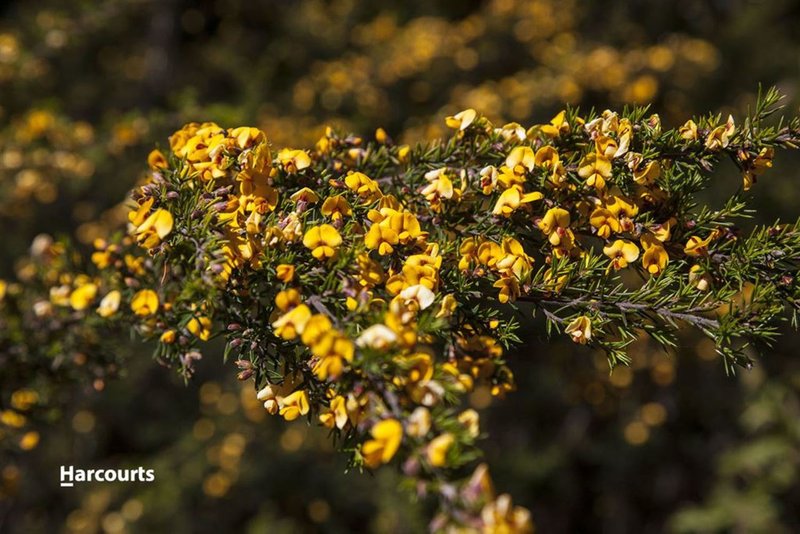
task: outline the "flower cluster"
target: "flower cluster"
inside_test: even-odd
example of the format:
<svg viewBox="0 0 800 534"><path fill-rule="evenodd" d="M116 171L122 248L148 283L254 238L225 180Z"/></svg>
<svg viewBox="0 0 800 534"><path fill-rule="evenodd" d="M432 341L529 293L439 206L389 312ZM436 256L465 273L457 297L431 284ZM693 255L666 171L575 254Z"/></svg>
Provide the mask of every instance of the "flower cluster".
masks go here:
<svg viewBox="0 0 800 534"><path fill-rule="evenodd" d="M639 110L585 115L566 109L547 123L526 128L514 123L498 127L471 108L446 119L451 139L413 147L395 144L380 130L373 141L328 129L313 149L271 149L266 133L252 127L224 128L213 123L189 124L171 136L169 153L154 150L148 159L151 179L133 192L127 232L97 243L85 272L49 275L49 298L36 305L41 313L69 316L78 324L127 325L158 344L156 357L190 375L205 340L224 337L226 357L234 357L242 380L252 380L267 412L290 421L304 416L328 428L356 467L372 469L396 460L421 494L437 494L442 507L431 528L526 532L532 528L529 514L492 490L484 465L464 480L460 474L477 456L476 441L481 436L480 415L460 402L468 394L500 399L516 387L505 354L518 341L516 316L506 312L542 313L548 330L605 350L612 365L627 361L626 348L645 333L668 346L680 324L694 326L710 338L728 366L749 364L747 345L771 339L778 319L798 301L797 269L800 262L800 225L775 225L742 238L732 223L745 213L744 193L770 165L776 149L794 147L800 135L798 120L776 129L763 123L779 99L770 91L742 127L716 116L692 121L677 129L663 129L659 117ZM710 169L724 155L734 158L744 179L729 202L717 209L697 209L692 198L711 181Z"/></svg>

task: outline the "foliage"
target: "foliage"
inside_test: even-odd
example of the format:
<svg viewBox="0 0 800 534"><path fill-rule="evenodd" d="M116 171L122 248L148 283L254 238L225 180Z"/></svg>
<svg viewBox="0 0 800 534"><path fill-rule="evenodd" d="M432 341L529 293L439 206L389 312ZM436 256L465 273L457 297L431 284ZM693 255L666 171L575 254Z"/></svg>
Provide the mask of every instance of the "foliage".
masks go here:
<svg viewBox="0 0 800 534"><path fill-rule="evenodd" d="M438 495L440 509L430 528L531 529L528 511L510 504L509 495L494 496L484 464L464 479L464 469L479 456L474 443L480 435L478 412L460 407L462 395L482 388L499 398L514 388L513 375L502 354L515 341L519 313L543 313L548 330L605 350L612 367L629 361L626 348L644 334L665 347L675 346L675 330L685 323L712 339L728 370L751 365L749 350L771 343L779 320L796 312L800 224L766 226L741 237L734 222L747 214L746 193L771 163L776 149L796 148L800 123L766 125L781 98L771 89L738 129L732 117L709 116L688 121L678 130L662 130L660 119L641 108L581 116L577 110L563 110L550 123L526 129L514 122L498 128L470 108L445 120L456 133L448 140L413 146L394 144L381 129L373 143L329 129L312 151L283 148L274 157L265 133L249 126L224 130L213 123L189 124L171 136L168 156L156 149L149 155L150 179L134 191L127 234L96 242L89 266L64 246L41 242L25 275L46 285L50 299L37 300L25 285L14 285L8 296L10 310L32 310L35 332L47 321L60 338L54 343L97 341L103 329L129 326L145 339L158 339L156 358L190 377L204 341L224 336L226 358L236 358L240 380L253 379L267 411L291 420L304 416L318 420L357 468L375 468L396 458L417 493ZM741 186L721 208L698 207L695 197L709 183L715 163L730 157L741 171ZM24 426L25 404L3 414ZM25 322L13 314L6 321Z"/></svg>

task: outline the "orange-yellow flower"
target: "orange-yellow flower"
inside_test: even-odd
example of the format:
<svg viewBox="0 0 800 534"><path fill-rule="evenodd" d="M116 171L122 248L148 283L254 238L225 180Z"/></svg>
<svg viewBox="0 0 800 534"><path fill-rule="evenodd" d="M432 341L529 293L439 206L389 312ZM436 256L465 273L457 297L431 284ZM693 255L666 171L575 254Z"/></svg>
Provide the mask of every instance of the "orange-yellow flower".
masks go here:
<svg viewBox="0 0 800 534"><path fill-rule="evenodd" d="M306 304L300 304L281 316L271 324L277 336L287 340L295 339L298 335L303 333L305 327L312 315L310 310Z"/></svg>
<svg viewBox="0 0 800 534"><path fill-rule="evenodd" d="M322 424L328 428L335 428L343 429L348 421L348 415L346 407L346 400L343 396L337 395L330 402L329 408L325 410L319 415L319 419Z"/></svg>
<svg viewBox="0 0 800 534"><path fill-rule="evenodd" d="M325 199L321 208L322 215L330 217L335 221L340 220L344 217L348 217L352 215L352 209L351 207L343 195L338 195L334 196L331 196Z"/></svg>
<svg viewBox="0 0 800 534"><path fill-rule="evenodd" d="M705 146L708 150L717 151L726 148L730 142L730 138L735 134L735 126L733 117L730 114L726 122L726 123L715 128L709 133L706 139Z"/></svg>
<svg viewBox="0 0 800 534"><path fill-rule="evenodd" d="M462 111L452 116L446 117L445 122L448 127L462 131L469 127L473 123L477 116L477 112L473 109L469 108Z"/></svg>
<svg viewBox="0 0 800 534"><path fill-rule="evenodd" d="M288 264L279 264L276 268L276 277L281 281L285 283L289 283L293 280L295 273L295 269L294 265Z"/></svg>
<svg viewBox="0 0 800 534"><path fill-rule="evenodd" d="M342 244L342 238L338 231L332 226L328 224L323 224L311 228L307 230L304 236L303 241L304 246L312 251L312 255L319 260L323 260L335 257L337 252L336 248Z"/></svg>
<svg viewBox="0 0 800 534"><path fill-rule="evenodd" d="M505 163L507 167L513 170L515 174L524 174L525 171L529 172L533 171L535 164L535 155L532 149L526 146L518 146L513 148L507 157Z"/></svg>
<svg viewBox="0 0 800 534"><path fill-rule="evenodd" d="M694 257L705 256L708 252L708 246L712 240L712 236L707 237L706 239L702 239L696 236L691 236L688 240L684 248L684 252L687 256Z"/></svg>
<svg viewBox="0 0 800 534"><path fill-rule="evenodd" d="M403 433L403 428L400 422L395 419L385 419L375 424L371 430L372 439L365 442L362 446L361 451L365 464L371 468L375 468L382 464L389 463L397 451L402 441Z"/></svg>
<svg viewBox="0 0 800 534"><path fill-rule="evenodd" d="M133 297L131 301L131 309L137 316L147 316L155 314L158 310L159 306L159 298L155 291L148 289L144 289L137 292Z"/></svg>
<svg viewBox="0 0 800 534"><path fill-rule="evenodd" d="M641 242L644 252L642 259L642 264L647 271L652 275L656 276L662 273L668 263L669 257L661 242L652 234L646 234L641 237Z"/></svg>
<svg viewBox="0 0 800 534"><path fill-rule="evenodd" d="M79 311L86 309L94 302L98 288L94 283L87 282L74 290L70 295L69 301L73 309Z"/></svg>
<svg viewBox="0 0 800 534"><path fill-rule="evenodd" d="M430 464L435 467L444 467L447 463L447 454L455 443L455 437L450 433L444 433L431 440L426 450L426 456Z"/></svg>
<svg viewBox="0 0 800 534"><path fill-rule="evenodd" d="M615 270L618 270L626 267L638 259L639 255L639 248L632 242L624 240L616 240L614 243L603 248L603 253L611 259L611 264Z"/></svg>
<svg viewBox="0 0 800 534"><path fill-rule="evenodd" d="M288 173L295 173L309 167L312 164L309 156L305 151L286 148L279 152L277 157L279 162Z"/></svg>
<svg viewBox="0 0 800 534"><path fill-rule="evenodd" d="M364 174L360 172L353 172L345 177L345 182L346 186L360 197L364 203L369 203L374 201L380 199L382 195L378 186L377 182L368 177Z"/></svg>
<svg viewBox="0 0 800 534"><path fill-rule="evenodd" d="M157 209L145 219L143 223L136 227L134 231L138 242L145 248L153 248L159 245L162 241L172 230L174 222L172 214L168 211L164 209Z"/></svg>
<svg viewBox="0 0 800 534"><path fill-rule="evenodd" d="M399 237L396 231L390 227L379 224L373 224L365 236L364 242L368 249L377 250L380 255L387 255L393 252L393 246L399 242Z"/></svg>
<svg viewBox="0 0 800 534"><path fill-rule="evenodd" d="M112 290L101 300L96 312L102 317L107 318L116 313L119 307L121 299L121 293L117 290Z"/></svg>
<svg viewBox="0 0 800 534"><path fill-rule="evenodd" d="M600 154L594 153L590 153L581 161L578 173L580 177L585 179L587 184L591 187L595 187L598 191L605 188L606 182L612 175L612 168L611 161L606 157Z"/></svg>
<svg viewBox="0 0 800 534"><path fill-rule="evenodd" d="M296 419L300 416L308 413L310 409L308 395L305 390L298 390L280 400L280 408L279 413L287 421L291 421Z"/></svg>
<svg viewBox="0 0 800 534"><path fill-rule="evenodd" d="M571 336L574 342L581 344L585 344L592 340L592 329L591 320L586 316L580 316L576 318L566 327L565 332Z"/></svg>
<svg viewBox="0 0 800 534"><path fill-rule="evenodd" d="M597 208L592 213L590 217L590 224L597 229L597 235L605 239L609 238L612 234L620 231L621 227L618 219L612 212L604 208Z"/></svg>
<svg viewBox="0 0 800 534"><path fill-rule="evenodd" d="M506 190L501 194L496 203L492 213L495 215L501 215L505 217L509 217L520 206L543 198L543 194L539 192L534 192L522 194L518 188L513 187Z"/></svg>
<svg viewBox="0 0 800 534"><path fill-rule="evenodd" d="M549 124L541 125L537 128L541 133L552 138L560 137L561 134L568 133L570 129L569 124L566 119L566 111L562 110L551 120Z"/></svg>
<svg viewBox="0 0 800 534"><path fill-rule="evenodd" d="M314 204L319 201L319 197L316 192L307 187L302 188L290 196L290 199L296 203L301 202L308 204Z"/></svg>
<svg viewBox="0 0 800 534"><path fill-rule="evenodd" d="M198 317L192 317L188 322L186 326L189 331L190 332L201 340L205 341L209 339L211 332L210 330L212 323L210 318L203 316Z"/></svg>

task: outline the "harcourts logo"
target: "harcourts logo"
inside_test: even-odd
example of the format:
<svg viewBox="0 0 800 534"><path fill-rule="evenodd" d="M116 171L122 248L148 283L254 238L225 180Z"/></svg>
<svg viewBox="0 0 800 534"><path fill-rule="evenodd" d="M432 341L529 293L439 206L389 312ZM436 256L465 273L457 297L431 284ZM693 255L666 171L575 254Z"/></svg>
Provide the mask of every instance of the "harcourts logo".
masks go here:
<svg viewBox="0 0 800 534"><path fill-rule="evenodd" d="M153 469L146 469L142 467L127 469L83 469L62 465L60 468L60 483L61 487L73 487L75 483L88 482L153 482L155 479L155 473Z"/></svg>

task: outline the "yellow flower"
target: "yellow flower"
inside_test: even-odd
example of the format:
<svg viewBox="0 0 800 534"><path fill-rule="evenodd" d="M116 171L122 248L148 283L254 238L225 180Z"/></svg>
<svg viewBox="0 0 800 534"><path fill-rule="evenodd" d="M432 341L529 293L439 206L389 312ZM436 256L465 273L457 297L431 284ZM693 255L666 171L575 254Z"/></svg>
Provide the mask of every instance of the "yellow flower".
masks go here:
<svg viewBox="0 0 800 534"><path fill-rule="evenodd" d="M597 208L592 213L590 217L590 224L597 229L597 235L602 238L605 239L609 238L612 233L616 233L620 231L620 223L616 216L610 211L604 208Z"/></svg>
<svg viewBox="0 0 800 534"><path fill-rule="evenodd" d="M619 148L617 142L612 138L608 136L604 135L599 135L595 140L595 149L598 154L608 158L613 158Z"/></svg>
<svg viewBox="0 0 800 534"><path fill-rule="evenodd" d="M175 330L170 329L165 331L164 331L160 337L160 342L167 344L171 344L175 342L177 334Z"/></svg>
<svg viewBox="0 0 800 534"><path fill-rule="evenodd" d="M329 408L328 408L319 415L319 419L322 424L328 428L333 428L334 426L342 430L348 421L348 415L346 407L346 400L343 396L337 395L330 402Z"/></svg>
<svg viewBox="0 0 800 534"><path fill-rule="evenodd" d="M35 390L29 389L20 389L13 392L11 398L11 406L16 410L23 411L27 411L39 402L39 395Z"/></svg>
<svg viewBox="0 0 800 534"><path fill-rule="evenodd" d="M581 344L585 344L589 341L591 341L592 333L591 320L586 316L580 316L576 318L566 327L565 332L571 336L574 342Z"/></svg>
<svg viewBox="0 0 800 534"><path fill-rule="evenodd" d="M527 133L524 127L523 127L518 123L512 122L506 124L501 128L496 128L494 131L502 136L506 141L510 141L514 140L519 141L525 141L527 138Z"/></svg>
<svg viewBox="0 0 800 534"><path fill-rule="evenodd" d="M651 185L661 176L661 166L659 162L655 160L653 160L644 165L638 165L633 171L633 177L635 182L640 185Z"/></svg>
<svg viewBox="0 0 800 534"><path fill-rule="evenodd" d="M304 304L300 304L281 316L271 324L277 336L287 340L295 339L299 334L302 334L312 314L308 306Z"/></svg>
<svg viewBox="0 0 800 534"><path fill-rule="evenodd" d="M385 419L375 424L371 430L372 439L365 442L362 446L361 453L364 458L365 465L371 468L375 468L382 464L389 463L397 451L402 441L403 433L403 428L400 422L395 419Z"/></svg>
<svg viewBox="0 0 800 534"><path fill-rule="evenodd" d="M74 310L79 311L83 310L90 306L93 303L97 293L98 287L92 283L86 283L72 291L69 298L70 304Z"/></svg>
<svg viewBox="0 0 800 534"><path fill-rule="evenodd" d="M539 200L543 198L543 194L539 192L533 192L522 195L517 187L513 187L506 190L501 194L496 203L492 213L495 215L501 215L508 218L517 208L524 204Z"/></svg>
<svg viewBox="0 0 800 534"><path fill-rule="evenodd" d="M712 239L712 236L707 237L706 239L702 239L696 236L691 236L688 240L684 248L684 253L690 257L696 257L703 256L708 254L708 246Z"/></svg>
<svg viewBox="0 0 800 534"><path fill-rule="evenodd" d="M447 169L443 168L427 172L425 177L430 183L419 192L421 193L431 205L435 212L441 209L442 200L457 199L460 197L461 191L455 188L448 174Z"/></svg>
<svg viewBox="0 0 800 534"><path fill-rule="evenodd" d="M385 144L391 140L387 132L382 128L380 127L376 129L375 136L376 141L380 144Z"/></svg>
<svg viewBox="0 0 800 534"><path fill-rule="evenodd" d="M307 322L303 330L301 338L302 341L305 345L310 347L326 334L333 330L333 324L327 316L322 314L314 314Z"/></svg>
<svg viewBox="0 0 800 534"><path fill-rule="evenodd" d="M345 361L349 362L353 360L354 348L352 341L345 336L337 332L330 332L317 341L312 347L312 352L319 360L313 365L312 369L318 380L323 381L329 378L335 379L339 377L343 371Z"/></svg>
<svg viewBox="0 0 800 534"><path fill-rule="evenodd" d="M495 267L502 272L514 274L518 280L526 280L532 267L533 259L525 253L521 243L517 240L510 237L503 238L502 248L501 246L503 256L496 262Z"/></svg>
<svg viewBox="0 0 800 534"><path fill-rule="evenodd" d="M644 253L642 257L642 264L647 271L652 275L656 276L661 274L667 265L669 258L666 250L654 234L646 234L641 237L641 242Z"/></svg>
<svg viewBox="0 0 800 534"><path fill-rule="evenodd" d="M336 257L336 249L342 242L341 234L332 226L328 224L321 224L323 225L313 227L306 231L303 240L303 244L312 251L312 255L319 260L323 260Z"/></svg>
<svg viewBox="0 0 800 534"><path fill-rule="evenodd" d="M639 255L639 248L632 242L624 240L616 240L614 243L608 246L604 247L603 252L607 256L612 260L611 264L615 270L618 270L626 267L638 259Z"/></svg>
<svg viewBox="0 0 800 534"><path fill-rule="evenodd" d="M1 279L0 280L0 302L2 302L5 297L7 290L8 285L6 281Z"/></svg>
<svg viewBox="0 0 800 534"><path fill-rule="evenodd" d="M286 148L279 152L277 157L279 162L288 173L292 174L307 168L311 165L311 160L308 154L305 151Z"/></svg>
<svg viewBox="0 0 800 534"><path fill-rule="evenodd" d="M435 299L434 293L424 285L419 284L417 285L409 286L401 291L397 298L402 299L407 302L412 300L418 310L423 310L432 305Z"/></svg>
<svg viewBox="0 0 800 534"><path fill-rule="evenodd" d="M478 412L473 409L468 409L459 414L458 421L467 428L468 435L473 438L477 438L480 432L479 422L480 420Z"/></svg>
<svg viewBox="0 0 800 534"><path fill-rule="evenodd" d="M463 131L473 123L477 116L477 112L473 109L469 108L458 113L453 116L446 117L445 122L448 127L454 129L461 131Z"/></svg>
<svg viewBox="0 0 800 534"><path fill-rule="evenodd" d="M676 218L672 217L663 223L657 224L650 227L650 230L658 241L665 242L671 238L671 234L672 228L677 222Z"/></svg>
<svg viewBox="0 0 800 534"><path fill-rule="evenodd" d="M359 196L364 203L370 203L381 198L382 195L378 186L377 182L368 177L364 174L359 172L352 172L345 177L345 183L348 188Z"/></svg>
<svg viewBox="0 0 800 534"><path fill-rule="evenodd" d="M119 307L121 299L121 293L117 290L112 290L102 299L97 309L97 313L102 317L106 318L116 313Z"/></svg>
<svg viewBox="0 0 800 534"><path fill-rule="evenodd" d="M444 433L431 440L426 449L426 456L431 465L435 467L441 467L446 465L447 461L447 454L454 444L456 438L450 433Z"/></svg>
<svg viewBox="0 0 800 534"><path fill-rule="evenodd" d="M295 267L290 264L279 264L276 268L276 277L281 281L285 283L289 283L293 280L295 273Z"/></svg>
<svg viewBox="0 0 800 534"><path fill-rule="evenodd" d="M535 165L551 171L549 178L550 183L556 187L560 187L564 185L566 181L566 171L563 165L560 161L560 157L557 151L554 147L547 145L538 149L535 155L534 162Z"/></svg>
<svg viewBox="0 0 800 534"><path fill-rule="evenodd" d="M301 201L307 204L314 204L318 202L320 198L314 191L307 187L302 188L290 196L290 199L296 203Z"/></svg>
<svg viewBox="0 0 800 534"><path fill-rule="evenodd" d="M407 427L407 432L411 437L420 438L424 437L427 434L431 427L431 418L430 411L423 406L418 406L411 414L408 418Z"/></svg>
<svg viewBox="0 0 800 534"><path fill-rule="evenodd" d="M140 225L136 227L134 233L139 243L146 248L153 248L159 245L168 234L172 231L174 222L172 214L168 211L163 209L157 209Z"/></svg>
<svg viewBox="0 0 800 534"><path fill-rule="evenodd" d="M301 302L301 296L298 290L294 288L289 288L278 293L275 298L275 302L278 309L282 311L287 311L291 308L300 304Z"/></svg>
<svg viewBox="0 0 800 534"><path fill-rule="evenodd" d="M147 158L148 165L153 169L165 169L168 165L167 159L161 151L157 149L153 149L149 154Z"/></svg>
<svg viewBox="0 0 800 534"><path fill-rule="evenodd" d="M546 235L550 235L560 228L564 229L569 227L570 223L570 216L569 212L562 208L555 207L549 209L538 225L539 229Z"/></svg>
<svg viewBox="0 0 800 534"><path fill-rule="evenodd" d="M322 215L331 217L335 221L340 220L344 217L348 217L352 215L352 209L351 207L343 195L329 196L323 203L321 210Z"/></svg>
<svg viewBox="0 0 800 534"><path fill-rule="evenodd" d="M0 414L0 423L13 428L20 428L24 426L27 420L25 416L16 412L12 410L3 410Z"/></svg>
<svg viewBox="0 0 800 534"><path fill-rule="evenodd" d="M265 133L257 128L253 127L242 126L232 129L228 132L229 137L235 139L237 148L246 149L265 142L266 141L266 137Z"/></svg>
<svg viewBox="0 0 800 534"><path fill-rule="evenodd" d="M510 495L504 493L496 499L486 504L481 511L481 517L483 525L482 533L487 534L532 534L534 531L530 511L522 507L513 505Z"/></svg>
<svg viewBox="0 0 800 534"><path fill-rule="evenodd" d="M538 149L534 158L534 165L547 168L553 168L560 160L558 152L553 146L547 145Z"/></svg>
<svg viewBox="0 0 800 534"><path fill-rule="evenodd" d="M201 340L205 341L209 339L211 332L210 330L212 323L210 318L203 316L198 317L192 317L188 322L186 326L189 331L190 332Z"/></svg>
<svg viewBox="0 0 800 534"><path fill-rule="evenodd" d="M703 271L703 268L699 265L694 265L690 268L689 277L689 283L699 290L704 292L709 289L713 280L709 274Z"/></svg>
<svg viewBox="0 0 800 534"><path fill-rule="evenodd" d="M279 413L287 421L291 421L296 419L300 416L309 413L309 403L308 396L305 390L299 390L283 398L280 402L280 408Z"/></svg>
<svg viewBox="0 0 800 534"><path fill-rule="evenodd" d="M92 253L91 258L92 263L96 265L100 269L104 269L110 266L112 261L112 253L107 250L103 251L96 251Z"/></svg>
<svg viewBox="0 0 800 534"><path fill-rule="evenodd" d="M448 294L443 297L440 308L436 314L436 318L444 318L452 316L458 306L458 302L452 294Z"/></svg>
<svg viewBox="0 0 800 534"><path fill-rule="evenodd" d="M634 203L630 199L623 195L619 188L614 186L604 200L605 206L615 217L626 217L630 218L634 217L638 214L639 210L638 206Z"/></svg>
<svg viewBox="0 0 800 534"><path fill-rule="evenodd" d="M411 151L410 145L400 145L397 149L397 156L399 163L403 163L407 162Z"/></svg>
<svg viewBox="0 0 800 534"><path fill-rule="evenodd" d="M35 431L28 431L21 437L19 441L19 445L21 449L26 451L34 449L38 444L40 440L40 434Z"/></svg>
<svg viewBox="0 0 800 534"><path fill-rule="evenodd" d="M587 185L594 187L598 190L604 189L606 185L606 180L610 178L612 174L612 168L611 161L606 157L600 154L594 153L590 153L581 161L578 173L580 177L586 180Z"/></svg>
<svg viewBox="0 0 800 534"><path fill-rule="evenodd" d="M360 347L366 347L382 351L388 349L397 341L398 337L395 332L384 324L375 324L364 330L356 341L356 344Z"/></svg>
<svg viewBox="0 0 800 534"><path fill-rule="evenodd" d="M561 208L555 207L549 209L538 223L539 228L548 238L551 245L567 250L571 249L574 243L574 236L569 227L571 220L569 212Z"/></svg>
<svg viewBox="0 0 800 534"><path fill-rule="evenodd" d="M725 124L714 128L707 136L705 144L706 149L713 151L717 151L726 148L729 144L731 136L733 136L735 132L735 126L733 117L730 114Z"/></svg>
<svg viewBox="0 0 800 534"><path fill-rule="evenodd" d="M390 254L394 251L393 246L399 242L399 237L396 231L390 227L379 224L373 224L367 233L364 238L364 242L367 247L372 250L378 250L380 255L386 255Z"/></svg>
<svg viewBox="0 0 800 534"><path fill-rule="evenodd" d="M133 297L131 303L131 309L137 316L147 316L155 314L158 310L159 306L159 298L155 291L148 289L144 289L137 292Z"/></svg>
<svg viewBox="0 0 800 534"><path fill-rule="evenodd" d="M426 384L433 378L434 368L432 356L426 353L419 352L406 356L399 356L394 359L404 372L406 376L395 376L394 380L397 385L412 384Z"/></svg>
<svg viewBox="0 0 800 534"><path fill-rule="evenodd" d="M743 178L743 190L748 191L757 180L757 177L764 173L768 169L773 167L774 149L770 148L763 148L755 158L751 159L750 155L744 151L740 151L739 157L742 163L744 169Z"/></svg>
<svg viewBox="0 0 800 534"><path fill-rule="evenodd" d="M367 246L372 249L380 249L381 243L385 241L389 244L406 244L423 236L419 222L414 214L406 211L399 211L392 208L385 207L378 210L370 210L368 217L373 223L373 227L377 224L384 229L391 230L391 234L380 229L380 235L376 232L368 239L364 239ZM393 241L396 234L397 242Z"/></svg>
<svg viewBox="0 0 800 534"><path fill-rule="evenodd" d="M681 138L685 140L696 140L698 137L698 128L695 122L690 119L679 129L679 133Z"/></svg>
<svg viewBox="0 0 800 534"><path fill-rule="evenodd" d="M492 287L500 288L500 292L498 298L501 303L514 302L519 297L520 293L519 280L513 276L503 276L494 283Z"/></svg>
<svg viewBox="0 0 800 534"><path fill-rule="evenodd" d="M532 172L535 165L535 155L532 149L526 146L517 146L511 150L505 161L505 165L509 168L513 170L515 174L524 174L525 171Z"/></svg>
<svg viewBox="0 0 800 534"><path fill-rule="evenodd" d="M273 384L269 383L257 393L257 400L264 402L264 408L272 415L277 414L282 406L283 398L297 386L296 375L290 375L285 377L283 383L279 384Z"/></svg>
<svg viewBox="0 0 800 534"><path fill-rule="evenodd" d="M370 258L369 254L363 253L357 257L356 262L358 270L360 285L366 288L370 288L375 286L384 282L385 278L385 272L380 263Z"/></svg>
<svg viewBox="0 0 800 534"><path fill-rule="evenodd" d="M538 131L547 136L553 138L560 137L561 134L569 132L570 128L569 124L566 120L566 111L562 110L551 120L549 124L539 126Z"/></svg>
<svg viewBox="0 0 800 534"><path fill-rule="evenodd" d="M151 197L146 200L142 204L138 206L136 210L129 212L128 217L129 221L134 228L139 227L146 219L155 199Z"/></svg>

